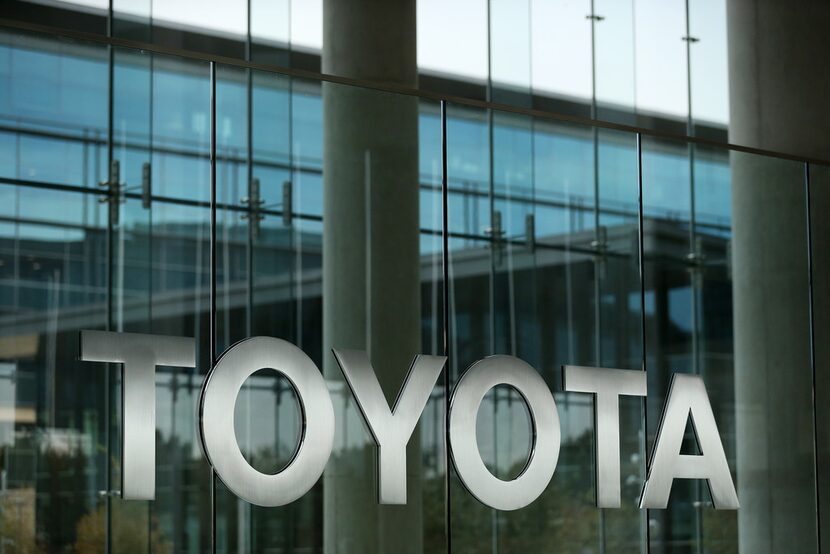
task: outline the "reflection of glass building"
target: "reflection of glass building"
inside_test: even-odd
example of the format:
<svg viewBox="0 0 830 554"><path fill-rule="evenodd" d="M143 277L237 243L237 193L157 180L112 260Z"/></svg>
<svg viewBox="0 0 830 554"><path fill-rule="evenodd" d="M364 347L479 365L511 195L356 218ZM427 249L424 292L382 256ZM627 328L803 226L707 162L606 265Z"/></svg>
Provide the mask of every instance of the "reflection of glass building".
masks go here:
<svg viewBox="0 0 830 554"><path fill-rule="evenodd" d="M809 30L772 8L749 0L578 2L537 0L382 3L368 11L360 0L226 2L208 9L198 2L13 1L0 12L0 552L546 552L818 552L821 532L827 434L823 410L828 264L823 213L830 177L823 97L830 87L826 76L789 63L790 88L779 86L778 62L782 44L794 60L829 44L819 31L830 21L830 10L814 2ZM195 407L209 361L237 341L254 334L286 338L308 353L329 380L337 422L336 444L324 477L306 497L283 508L258 508L234 497L212 473L198 445ZM539 500L516 512L496 512L476 502L449 469L444 431L447 390L471 363L489 354L513 354L535 366L554 392L562 425L562 446L555 477ZM160 368L157 378L156 499L150 502L120 499L120 374L115 367L78 362L78 330L95 329L197 337L198 369ZM329 352L332 346L367 349L387 397L393 398L414 353L448 354L447 381L439 380L408 450L408 505L380 508L374 498L374 447ZM742 506L738 511L714 511L704 482L676 480L667 510L639 510L637 504L671 374L698 373L705 380ZM565 364L646 370L650 395L621 402L622 509L594 508L592 397L562 391L560 367ZM296 399L288 381L265 369L249 380L235 407L236 440L255 469L274 474L290 460L300 431ZM493 474L508 480L522 470L532 440L526 411L515 390L498 387L487 396L476 421L481 454ZM690 426L683 448L694 454L698 446Z"/></svg>

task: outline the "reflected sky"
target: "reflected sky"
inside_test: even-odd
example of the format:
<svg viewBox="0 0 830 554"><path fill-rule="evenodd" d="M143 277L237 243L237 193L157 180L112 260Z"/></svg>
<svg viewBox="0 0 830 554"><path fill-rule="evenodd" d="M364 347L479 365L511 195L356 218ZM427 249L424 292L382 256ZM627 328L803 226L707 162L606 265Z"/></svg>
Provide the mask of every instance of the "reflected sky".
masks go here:
<svg viewBox="0 0 830 554"><path fill-rule="evenodd" d="M728 122L726 0L688 0L689 28L694 40L690 50L691 68L688 72L685 0L596 0L594 50L596 68L592 70L591 0L490 0L489 11L487 0L417 0L417 61L421 71L456 76L468 81L487 82L488 74L499 86L590 100L595 76L597 100L607 106L634 109L640 113L687 117L690 106L695 120L717 123ZM240 38L247 36L248 3L219 0L181 0L152 3L148 0L113 0L115 12L160 24ZM251 0L251 30L253 38L302 50L319 51L322 46L322 0ZM107 0L73 0L66 2L94 10L107 10Z"/></svg>

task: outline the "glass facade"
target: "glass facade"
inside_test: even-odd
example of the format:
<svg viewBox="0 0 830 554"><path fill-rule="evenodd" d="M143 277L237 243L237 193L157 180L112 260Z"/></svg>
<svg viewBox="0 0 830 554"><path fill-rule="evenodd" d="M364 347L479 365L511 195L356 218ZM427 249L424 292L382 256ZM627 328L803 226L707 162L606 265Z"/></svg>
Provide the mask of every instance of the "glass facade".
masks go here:
<svg viewBox="0 0 830 554"><path fill-rule="evenodd" d="M490 1L484 20L470 7L468 25L484 22L453 61L472 73L452 84L440 66L429 73L430 50L419 47L420 92L346 83L291 70L316 69L314 2L292 14L293 2L228 4L216 29L216 14L199 22L200 3L114 2L78 11L78 21L61 21L58 2L29 20L112 37L86 41L3 25L0 39L0 552L573 552L624 553L819 552L828 517L818 510L828 493L830 452L825 403L830 265L823 207L829 202L830 165L727 144L725 2L594 2ZM201 449L198 427L199 392L212 361L235 342L257 334L278 337L298 345L319 366L329 386L337 421L334 450L321 480L299 501L277 508L256 507L236 497L213 473ZM510 512L489 509L466 491L452 465L445 437L446 407L453 386L472 362L493 354L515 355L535 367L553 392L560 414L562 441L556 473L546 491L528 507ZM156 490L153 502L121 499L122 378L117 364L79 362L79 331L86 329L196 337L196 369L159 367L156 379ZM705 382L741 504L738 511L716 510L702 480L675 480L667 510L637 507L671 378L676 372L700 375ZM435 386L407 450L407 505L382 507L375 499L375 444L331 354L331 347L366 349L388 400L393 401L414 354L448 355L446 374ZM302 427L297 395L285 376L265 368L249 378L233 409L236 438L247 461L260 472L274 474L291 462ZM563 391L562 365L645 370L648 398L623 397L620 404L621 509L596 509L594 402L589 395ZM487 394L475 421L480 453L490 472L507 481L521 473L533 444L529 413L516 389L500 385ZM586 26L544 35L539 16L577 13ZM161 25L183 16L196 13L192 26L220 36L205 43L194 29ZM682 452L700 454L694 427L687 427ZM439 8L418 3L419 33L429 33L428 12ZM158 51L135 49L114 38L159 44ZM568 61L542 53L582 45ZM462 54L485 55L484 72ZM305 47L290 42L295 31L309 40ZM28 2L11 2L22 21ZM471 92L441 96L453 87Z"/></svg>
<svg viewBox="0 0 830 554"><path fill-rule="evenodd" d="M456 0L450 3L439 0L411 0L417 21L415 53L420 80L414 85L423 92L492 101L512 106L532 107L607 121L725 140L729 111L727 0ZM253 0L226 2L219 0L182 0L159 2L145 0L8 0L8 15L16 20L166 48L183 49L205 56L221 56L298 70L320 71L325 31L324 0ZM395 11L385 13L376 6L381 26L395 26ZM348 69L332 72L345 77L361 78L358 71ZM382 46L368 48L366 55Z"/></svg>

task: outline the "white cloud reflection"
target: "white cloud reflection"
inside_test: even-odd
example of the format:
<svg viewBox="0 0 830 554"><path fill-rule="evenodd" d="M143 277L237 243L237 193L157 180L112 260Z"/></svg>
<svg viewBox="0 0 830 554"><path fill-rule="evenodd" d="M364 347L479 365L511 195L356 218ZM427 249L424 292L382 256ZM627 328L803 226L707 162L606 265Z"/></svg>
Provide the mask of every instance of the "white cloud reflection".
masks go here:
<svg viewBox="0 0 830 554"><path fill-rule="evenodd" d="M592 88L590 4L590 0L490 0L491 29L488 34L488 0L417 0L418 46L417 58L420 69L485 82L490 64L493 81L520 89L584 99L590 99ZM596 24L595 53L597 98L600 102L642 112L663 114L684 118L688 112L690 88L694 119L726 124L728 117L726 0L689 0L691 34L700 40L692 45L691 88L687 78L685 0L595 0L596 13L605 18ZM148 19L151 5L153 20L173 26L204 29L210 32L244 37L248 28L247 0L113 0L116 12ZM254 37L311 50L322 48L322 0L252 0L251 29ZM108 0L70 0L72 4L95 10L107 10Z"/></svg>

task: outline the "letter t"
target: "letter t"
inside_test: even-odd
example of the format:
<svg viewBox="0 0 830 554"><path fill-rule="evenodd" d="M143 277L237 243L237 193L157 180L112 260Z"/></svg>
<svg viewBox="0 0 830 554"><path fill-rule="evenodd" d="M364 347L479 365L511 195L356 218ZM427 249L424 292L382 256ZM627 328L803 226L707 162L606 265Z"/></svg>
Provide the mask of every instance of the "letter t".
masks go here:
<svg viewBox="0 0 830 554"><path fill-rule="evenodd" d="M122 446L121 453L122 485L121 496L126 499L153 500L155 490L155 366L195 367L195 342L193 338L98 331L81 331L81 342L80 357L82 361L122 363Z"/></svg>
<svg viewBox="0 0 830 554"><path fill-rule="evenodd" d="M621 502L620 481L621 477L620 460L619 395L638 396L646 396L647 388L646 375L644 371L571 366L564 366L564 390L574 392L595 393L594 409L595 425L596 481L597 485L596 498L597 508L618 508Z"/></svg>

